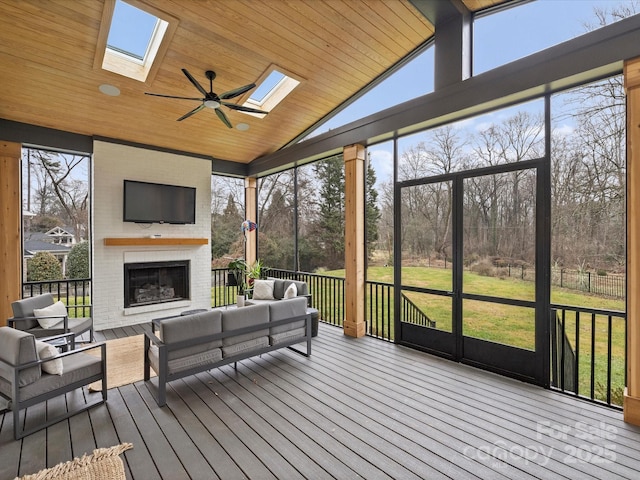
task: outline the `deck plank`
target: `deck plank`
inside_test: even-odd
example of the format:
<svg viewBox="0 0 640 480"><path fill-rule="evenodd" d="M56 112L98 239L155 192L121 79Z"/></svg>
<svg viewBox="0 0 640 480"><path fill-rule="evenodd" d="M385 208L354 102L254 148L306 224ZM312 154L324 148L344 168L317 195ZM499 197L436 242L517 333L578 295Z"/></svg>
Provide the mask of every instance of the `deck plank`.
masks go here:
<svg viewBox="0 0 640 480"><path fill-rule="evenodd" d="M640 470L640 428L625 423L619 411L432 356L411 349L370 338L355 339L345 337L341 329L321 324L319 336L313 340L313 356L306 358L283 349L239 362L237 370L230 365L172 382L167 389L167 405L161 408L154 401L155 383L140 382L109 390L108 402L19 441L13 440L12 412L0 413L0 480L34 472L99 448L130 441L135 447L123 454L127 479L225 479L302 478L313 479L372 478L557 479L636 479ZM42 422L46 411L55 412L83 404L89 394L79 390L27 410L26 425ZM98 341L145 332L147 324L96 332ZM607 458L593 456L606 447Z"/></svg>
<svg viewBox="0 0 640 480"><path fill-rule="evenodd" d="M145 445L154 461L158 470L161 474L163 478L185 478L187 473L168 440L161 429L156 422L153 416L134 385L126 385L119 389L123 399L141 436L145 439Z"/></svg>
<svg viewBox="0 0 640 480"><path fill-rule="evenodd" d="M46 465L48 469L59 463L64 462L73 457L72 442L69 433L69 420L55 424L47 430L47 452ZM61 395L48 401L47 406L51 414L59 413L62 410L67 408L65 396Z"/></svg>
<svg viewBox="0 0 640 480"><path fill-rule="evenodd" d="M155 465L155 461L145 446L145 442L152 439L144 439L139 432L124 400L119 388L109 390L108 408L119 439L121 443L127 442L132 444L133 448L123 453L127 460L132 480L153 480L162 478Z"/></svg>
<svg viewBox="0 0 640 480"><path fill-rule="evenodd" d="M137 382L135 386L140 396L145 403L150 413L162 431L165 437L170 440L171 446L174 450L182 465L186 469L189 478L201 478L212 479L217 477L213 469L199 449L193 448L192 440L184 429L184 427L174 415L171 409L158 407L144 382ZM167 476L163 470L163 476Z"/></svg>
<svg viewBox="0 0 640 480"><path fill-rule="evenodd" d="M248 478L272 479L276 478L260 460L255 453L250 450L236 434L234 430L223 422L214 410L198 395L197 391L192 388L195 381L193 377L184 379L174 387L177 393L182 397L189 395L188 406L200 418L207 418L208 420L204 426L216 440L219 444L244 473ZM225 478L224 476L219 474L221 478ZM193 394L188 393L189 389Z"/></svg>
<svg viewBox="0 0 640 480"><path fill-rule="evenodd" d="M241 418L263 439L279 450L280 454L297 470L304 473L308 478L318 479L331 478L347 478L355 476L353 471L344 469L330 471L330 466L336 462L329 462L325 465L320 465L318 461L327 457L327 455L316 455L317 446L315 442L303 435L290 423L281 417L274 419L275 413L261 400L262 394L257 395L242 387L239 381L230 379L225 373L219 370L199 375L204 384ZM234 399L243 399L239 403Z"/></svg>

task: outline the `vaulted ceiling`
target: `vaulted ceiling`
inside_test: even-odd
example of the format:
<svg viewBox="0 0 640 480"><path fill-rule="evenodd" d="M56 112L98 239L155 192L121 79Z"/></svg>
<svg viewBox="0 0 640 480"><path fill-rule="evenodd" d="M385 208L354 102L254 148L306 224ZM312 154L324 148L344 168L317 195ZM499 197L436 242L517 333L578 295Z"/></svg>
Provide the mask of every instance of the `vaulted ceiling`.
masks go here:
<svg viewBox="0 0 640 480"><path fill-rule="evenodd" d="M104 44L115 0L0 0L0 118L69 132L158 147L244 163L282 148L433 37L435 19L427 20L425 13L442 6L477 11L505 0L282 0L126 0L131 4L171 20L168 40L162 47L145 83L103 69ZM224 108L232 124L248 123L248 131L227 128L208 108L178 123L177 119L197 106L198 102L146 96L145 91L185 97L201 96L180 70L185 68L208 90L205 70L215 70L214 90L221 93L258 80L274 65L302 83L263 119ZM119 97L101 94L99 85L110 84L120 89Z"/></svg>

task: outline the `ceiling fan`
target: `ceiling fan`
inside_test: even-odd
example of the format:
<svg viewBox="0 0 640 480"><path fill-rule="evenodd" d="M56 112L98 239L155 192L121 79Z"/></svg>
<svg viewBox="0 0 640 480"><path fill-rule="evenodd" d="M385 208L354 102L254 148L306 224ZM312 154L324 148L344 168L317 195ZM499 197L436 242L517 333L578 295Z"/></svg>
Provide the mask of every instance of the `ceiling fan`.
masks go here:
<svg viewBox="0 0 640 480"><path fill-rule="evenodd" d="M210 90L208 93L201 85L187 70L183 68L182 72L204 97L200 98L174 96L145 92L145 94L155 96L178 99L191 100L196 100L202 102L199 106L177 119L177 121L181 121L193 115L206 107L214 109L215 113L224 124L229 128L233 128L225 113L219 108L223 105L231 109L250 113L267 114L268 112L253 108L224 101L240 96L257 86L253 83L226 92L219 95L214 92L212 86L213 81L216 77L216 73L211 70L204 72L210 83Z"/></svg>

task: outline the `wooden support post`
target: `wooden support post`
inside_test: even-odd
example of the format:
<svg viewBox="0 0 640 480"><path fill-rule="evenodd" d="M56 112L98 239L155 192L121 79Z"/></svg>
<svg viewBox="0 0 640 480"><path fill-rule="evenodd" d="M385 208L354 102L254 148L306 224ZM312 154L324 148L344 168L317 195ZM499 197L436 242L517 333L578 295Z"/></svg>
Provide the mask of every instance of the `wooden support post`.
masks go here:
<svg viewBox="0 0 640 480"><path fill-rule="evenodd" d="M257 179L252 177L245 178L245 219L247 219L257 223ZM257 257L257 230L245 233L246 242L245 249L245 260L250 265L256 261Z"/></svg>
<svg viewBox="0 0 640 480"><path fill-rule="evenodd" d="M623 405L625 421L640 426L640 243L640 58L624 62L624 79L627 98L627 254L627 385L625 389Z"/></svg>
<svg viewBox="0 0 640 480"><path fill-rule="evenodd" d="M21 210L20 170L21 145L16 143L0 141L0 326L6 325L6 319L12 316L11 303L20 298L22 254L21 239Z"/></svg>
<svg viewBox="0 0 640 480"><path fill-rule="evenodd" d="M365 209L364 200L364 177L365 147L361 144L344 147L343 154L345 165L345 305L344 334L349 336L358 337L364 336L366 332L365 317L365 227L364 216Z"/></svg>

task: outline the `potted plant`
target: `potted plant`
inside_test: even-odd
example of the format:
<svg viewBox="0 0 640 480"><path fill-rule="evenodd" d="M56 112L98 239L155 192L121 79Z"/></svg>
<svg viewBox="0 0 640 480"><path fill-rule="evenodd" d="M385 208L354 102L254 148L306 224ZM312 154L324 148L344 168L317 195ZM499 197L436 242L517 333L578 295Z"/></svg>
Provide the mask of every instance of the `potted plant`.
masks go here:
<svg viewBox="0 0 640 480"><path fill-rule="evenodd" d="M246 262L243 258L237 258L228 263L227 267L229 270L229 274L227 278L227 284L230 286L238 286L237 302L238 306L244 306L244 300L246 285L246 277L248 273L248 266Z"/></svg>
<svg viewBox="0 0 640 480"><path fill-rule="evenodd" d="M266 273L270 268L263 265L262 260L258 259L252 264L247 266L247 270L248 284L249 288L252 288L255 280L257 279L261 279L266 277Z"/></svg>

